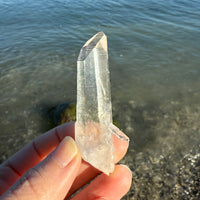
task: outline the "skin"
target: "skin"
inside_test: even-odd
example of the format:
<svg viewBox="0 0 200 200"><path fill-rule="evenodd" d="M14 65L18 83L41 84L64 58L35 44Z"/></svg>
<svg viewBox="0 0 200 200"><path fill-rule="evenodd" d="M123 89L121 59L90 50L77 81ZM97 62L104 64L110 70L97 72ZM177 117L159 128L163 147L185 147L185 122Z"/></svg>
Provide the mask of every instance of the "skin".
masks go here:
<svg viewBox="0 0 200 200"><path fill-rule="evenodd" d="M94 200L98 199L115 200L121 199L128 191L130 189L132 178L131 171L125 165L116 165L113 173L108 176L102 173L81 159L81 154L74 140L74 123L67 123L53 129L38 137L6 161L0 165L0 200L24 200L22 199L43 200L57 200L66 199L76 192L79 189L88 184L87 186L78 193L72 197L72 200ZM116 164L126 154L129 142L120 140L118 137L114 136L114 143L115 153L114 157ZM126 137L123 133L119 133L124 135Z"/></svg>

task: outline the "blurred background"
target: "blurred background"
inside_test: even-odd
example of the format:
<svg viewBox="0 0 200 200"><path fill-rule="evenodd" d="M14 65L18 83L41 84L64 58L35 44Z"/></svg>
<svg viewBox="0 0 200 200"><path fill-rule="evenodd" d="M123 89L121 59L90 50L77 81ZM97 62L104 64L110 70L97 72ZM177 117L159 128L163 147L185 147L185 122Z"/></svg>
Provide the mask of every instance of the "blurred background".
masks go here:
<svg viewBox="0 0 200 200"><path fill-rule="evenodd" d="M129 165L133 173L133 185L129 193L124 199L167 199L171 198L178 199L188 196L187 191L195 197L200 193L198 189L191 189L189 185L179 184L185 181L180 178L180 172L186 158L193 155L194 162L199 161L200 129L200 65L200 2L196 0L167 0L135 0L100 0L81 0L77 1L67 0L25 0L0 0L0 161L2 162L34 138L51 128L52 124L49 118L49 110L63 102L76 102L76 62L80 49L87 40L99 31L103 31L108 36L109 60L113 109L113 115L119 126L131 139L129 152L122 162ZM196 182L190 177L188 177L192 187ZM191 174L192 177L198 177L198 175Z"/></svg>

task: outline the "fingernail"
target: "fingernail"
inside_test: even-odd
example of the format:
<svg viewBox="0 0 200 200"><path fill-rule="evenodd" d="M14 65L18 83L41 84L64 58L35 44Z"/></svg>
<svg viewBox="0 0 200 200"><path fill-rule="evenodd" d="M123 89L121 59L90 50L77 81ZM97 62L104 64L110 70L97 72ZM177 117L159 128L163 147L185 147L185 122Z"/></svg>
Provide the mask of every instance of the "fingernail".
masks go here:
<svg viewBox="0 0 200 200"><path fill-rule="evenodd" d="M129 137L125 134L117 127L113 124L110 125L111 131L112 133L117 136L120 140L124 141L129 142L130 138L129 140Z"/></svg>
<svg viewBox="0 0 200 200"><path fill-rule="evenodd" d="M130 172L130 173L132 177L132 172L130 168L126 165L123 164L119 164L124 167Z"/></svg>
<svg viewBox="0 0 200 200"><path fill-rule="evenodd" d="M61 142L57 148L53 153L52 155L52 159L62 168L66 167L72 160L75 156L77 154L78 150L77 146L75 142L71 137L67 136Z"/></svg>

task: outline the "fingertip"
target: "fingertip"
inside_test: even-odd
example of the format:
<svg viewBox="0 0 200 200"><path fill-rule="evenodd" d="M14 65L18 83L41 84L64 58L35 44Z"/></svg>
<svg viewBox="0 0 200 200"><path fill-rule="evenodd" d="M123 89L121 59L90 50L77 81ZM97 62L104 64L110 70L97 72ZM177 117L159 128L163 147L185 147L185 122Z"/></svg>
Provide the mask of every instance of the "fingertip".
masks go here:
<svg viewBox="0 0 200 200"><path fill-rule="evenodd" d="M130 189L132 182L132 172L128 166L127 165L119 164L120 165L116 165L115 170L113 175L116 177L120 177L122 179L120 180L122 184L124 187L125 189L126 187L127 191Z"/></svg>
<svg viewBox="0 0 200 200"><path fill-rule="evenodd" d="M128 149L129 145L129 139L127 135L126 137L126 134L122 132L119 128L113 125L112 124L112 129L114 137L113 138L115 151L114 158L115 163L119 162L125 155Z"/></svg>
<svg viewBox="0 0 200 200"><path fill-rule="evenodd" d="M108 176L107 175L102 173L101 175L100 175L95 179L86 187L74 197L71 199L76 200L82 199L84 200L103 199L107 199L112 200L121 199L129 190L131 186L132 180L132 174L130 170L127 166L121 165L116 165L114 172L112 173Z"/></svg>
<svg viewBox="0 0 200 200"><path fill-rule="evenodd" d="M121 172L119 173L123 173L121 171L125 172L128 174L129 174L129 177L130 175L132 179L132 172L128 166L123 164L118 164L117 166L116 164L115 171L119 171Z"/></svg>

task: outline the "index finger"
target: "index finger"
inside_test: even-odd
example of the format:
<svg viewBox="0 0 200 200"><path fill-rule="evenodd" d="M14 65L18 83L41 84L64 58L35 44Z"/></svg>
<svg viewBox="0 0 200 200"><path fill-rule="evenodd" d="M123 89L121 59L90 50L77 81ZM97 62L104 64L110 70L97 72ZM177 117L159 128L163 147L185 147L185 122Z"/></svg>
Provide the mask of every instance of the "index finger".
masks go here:
<svg viewBox="0 0 200 200"><path fill-rule="evenodd" d="M69 136L74 138L74 122L70 123L64 124L55 128L36 138L19 151L12 156L6 161L1 165L4 166L8 166L12 168L19 176L22 176L27 170L31 168L37 164L42 160L50 153L54 150L65 136Z"/></svg>

